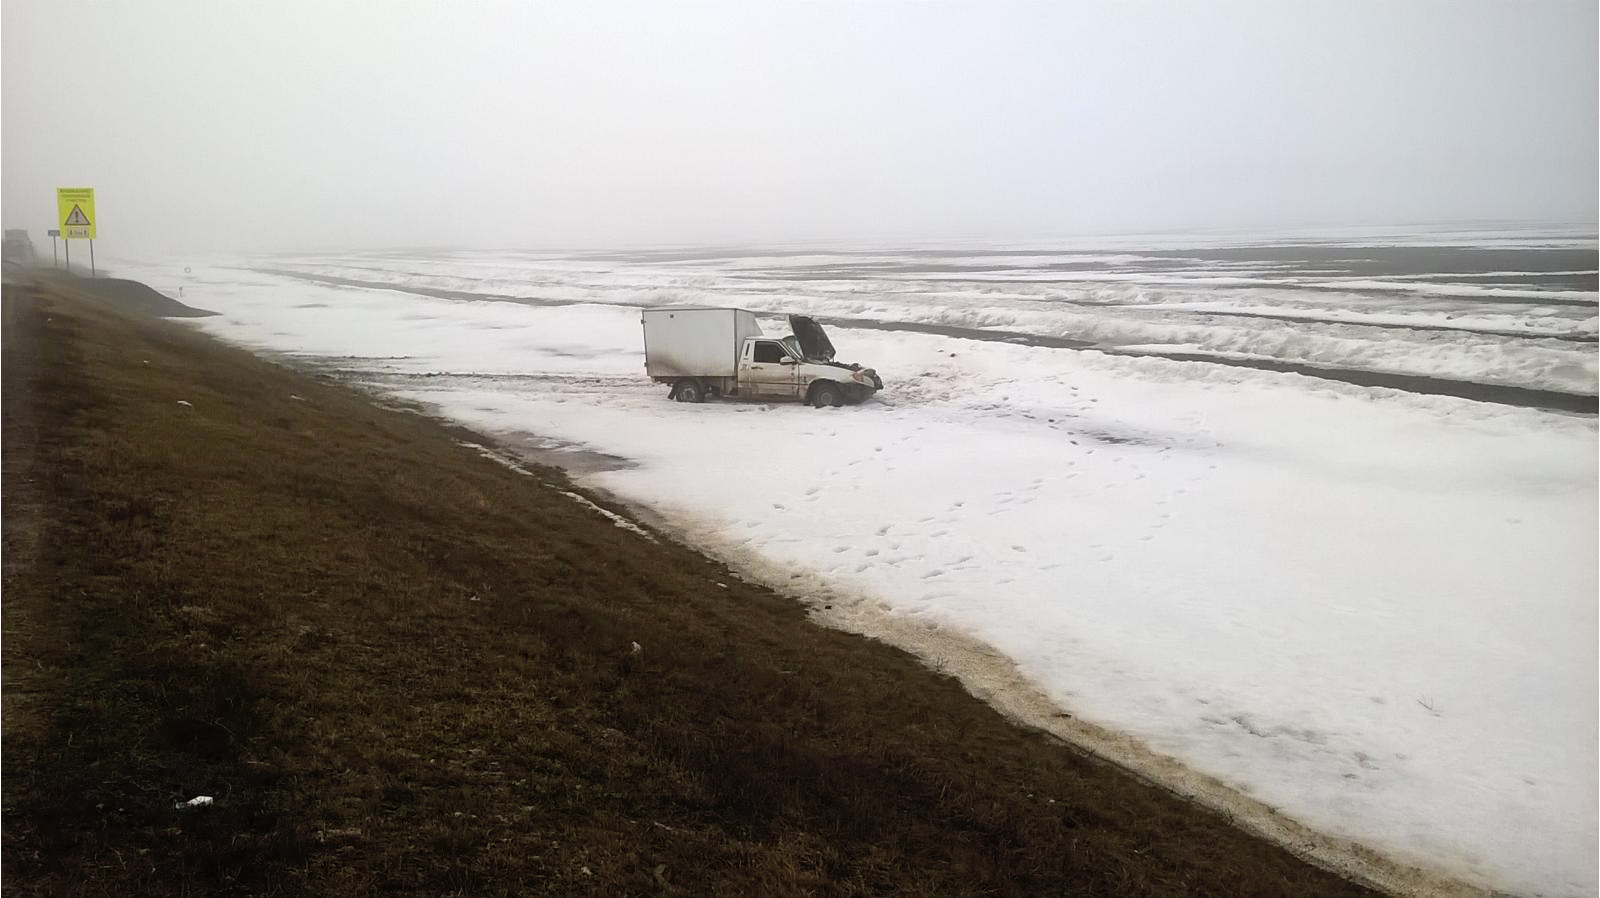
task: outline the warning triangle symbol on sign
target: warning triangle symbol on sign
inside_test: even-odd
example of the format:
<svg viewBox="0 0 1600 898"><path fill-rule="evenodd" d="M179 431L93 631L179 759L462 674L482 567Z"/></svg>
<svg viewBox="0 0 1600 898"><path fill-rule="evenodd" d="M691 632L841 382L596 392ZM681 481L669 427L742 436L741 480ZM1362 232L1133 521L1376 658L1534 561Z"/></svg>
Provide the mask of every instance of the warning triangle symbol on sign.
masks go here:
<svg viewBox="0 0 1600 898"><path fill-rule="evenodd" d="M92 223L76 203L63 223L64 226L87 226Z"/></svg>

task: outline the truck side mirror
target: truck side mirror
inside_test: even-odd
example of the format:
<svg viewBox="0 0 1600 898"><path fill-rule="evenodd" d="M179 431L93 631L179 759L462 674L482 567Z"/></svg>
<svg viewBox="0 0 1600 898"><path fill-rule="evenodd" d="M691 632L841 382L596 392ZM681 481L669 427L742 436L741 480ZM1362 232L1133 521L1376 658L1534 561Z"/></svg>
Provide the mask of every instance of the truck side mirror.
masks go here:
<svg viewBox="0 0 1600 898"><path fill-rule="evenodd" d="M780 359L780 364L787 365L793 365L798 364L798 361L791 357L786 356Z"/></svg>

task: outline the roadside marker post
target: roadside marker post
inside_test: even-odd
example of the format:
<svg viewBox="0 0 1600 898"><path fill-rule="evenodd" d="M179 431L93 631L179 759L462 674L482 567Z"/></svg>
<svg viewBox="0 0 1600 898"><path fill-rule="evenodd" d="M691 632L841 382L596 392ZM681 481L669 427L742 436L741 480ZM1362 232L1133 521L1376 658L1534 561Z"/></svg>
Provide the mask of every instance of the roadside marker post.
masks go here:
<svg viewBox="0 0 1600 898"><path fill-rule="evenodd" d="M52 239L52 260L54 269L60 269L57 243L61 233L59 229L50 229L46 232Z"/></svg>
<svg viewBox="0 0 1600 898"><path fill-rule="evenodd" d="M66 253L68 270L70 271L70 240L75 239L88 239L91 261L91 278L97 277L93 242L97 234L97 214L95 208L94 188L90 187L57 188L58 220L60 224L60 234L67 243Z"/></svg>

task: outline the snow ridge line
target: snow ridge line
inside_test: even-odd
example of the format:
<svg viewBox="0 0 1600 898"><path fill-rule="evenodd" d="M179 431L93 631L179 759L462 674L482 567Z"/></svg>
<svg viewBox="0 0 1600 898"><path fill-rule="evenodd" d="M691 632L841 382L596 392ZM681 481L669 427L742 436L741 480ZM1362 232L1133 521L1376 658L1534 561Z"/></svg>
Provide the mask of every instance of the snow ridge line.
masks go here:
<svg viewBox="0 0 1600 898"><path fill-rule="evenodd" d="M597 504L581 494L563 489L559 485L541 480L542 485L552 488L567 497L612 521L615 526L636 533L652 543L658 542L654 536L629 519ZM516 461L480 444L457 440L457 445L474 450L481 456L497 463L521 475L538 479L537 475Z"/></svg>

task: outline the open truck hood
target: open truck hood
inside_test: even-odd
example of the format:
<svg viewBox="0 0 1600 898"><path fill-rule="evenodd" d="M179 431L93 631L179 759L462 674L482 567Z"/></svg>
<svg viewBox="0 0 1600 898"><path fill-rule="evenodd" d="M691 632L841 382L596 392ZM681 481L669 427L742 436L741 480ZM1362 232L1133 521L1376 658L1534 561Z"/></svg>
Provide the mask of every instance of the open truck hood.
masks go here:
<svg viewBox="0 0 1600 898"><path fill-rule="evenodd" d="M824 361L832 361L835 356L835 349L821 326L808 316L790 315L788 319L794 335L803 353L806 358Z"/></svg>

